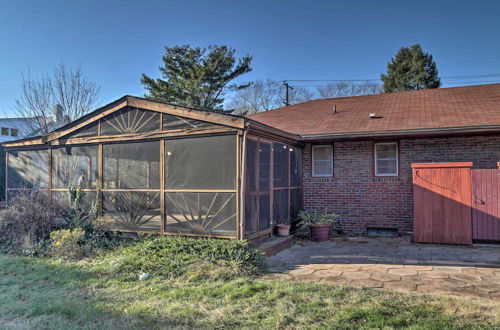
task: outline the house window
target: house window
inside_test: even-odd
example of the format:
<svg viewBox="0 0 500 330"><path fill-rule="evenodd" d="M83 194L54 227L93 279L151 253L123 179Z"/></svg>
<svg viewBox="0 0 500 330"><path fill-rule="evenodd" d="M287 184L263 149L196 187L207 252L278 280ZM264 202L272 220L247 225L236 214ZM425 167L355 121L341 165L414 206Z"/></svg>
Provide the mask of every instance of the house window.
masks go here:
<svg viewBox="0 0 500 330"><path fill-rule="evenodd" d="M390 143L375 143L375 176L398 176L398 146L396 142L392 142Z"/></svg>
<svg viewBox="0 0 500 330"><path fill-rule="evenodd" d="M8 136L9 134L9 128L5 127L1 127L1 134L5 136Z"/></svg>
<svg viewBox="0 0 500 330"><path fill-rule="evenodd" d="M10 131L12 137L17 137L18 135L18 129L12 128Z"/></svg>
<svg viewBox="0 0 500 330"><path fill-rule="evenodd" d="M333 177L333 146L329 145L319 145L312 147L312 175L315 177Z"/></svg>

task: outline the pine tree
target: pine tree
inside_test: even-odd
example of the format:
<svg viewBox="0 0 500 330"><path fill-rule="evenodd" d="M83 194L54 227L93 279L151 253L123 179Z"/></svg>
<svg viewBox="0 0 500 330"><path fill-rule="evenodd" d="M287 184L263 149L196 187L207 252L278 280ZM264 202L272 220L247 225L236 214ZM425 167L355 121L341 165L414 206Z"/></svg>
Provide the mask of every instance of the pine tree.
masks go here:
<svg viewBox="0 0 500 330"><path fill-rule="evenodd" d="M436 64L432 56L428 53L424 53L420 45L418 44L409 47L401 47L395 57L391 59L387 66L387 75L383 74L380 76L383 83L384 92L388 93L391 92L437 88L441 85Z"/></svg>
<svg viewBox="0 0 500 330"><path fill-rule="evenodd" d="M143 73L141 82L149 93L146 97L156 100L204 109L221 109L224 101L224 92L231 88L237 89L242 86L228 85L232 80L252 70L251 65L252 56L247 55L239 59L236 64L235 50L224 46L209 46L205 48L193 48L187 44L182 46L165 47L166 52L162 59L164 65L159 68L162 78L154 79Z"/></svg>

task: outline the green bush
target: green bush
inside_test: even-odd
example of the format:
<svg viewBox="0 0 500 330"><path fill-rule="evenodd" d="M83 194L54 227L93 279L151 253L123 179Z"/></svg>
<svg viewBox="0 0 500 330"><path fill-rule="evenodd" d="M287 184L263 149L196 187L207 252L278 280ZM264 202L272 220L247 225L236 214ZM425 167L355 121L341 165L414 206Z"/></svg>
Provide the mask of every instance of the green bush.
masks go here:
<svg viewBox="0 0 500 330"><path fill-rule="evenodd" d="M53 257L67 259L73 259L75 260L80 259L86 256L90 253L90 246L87 245L85 241L85 231L82 229L75 229L71 230L67 229L63 229L61 230L57 230L50 233L51 245L49 252Z"/></svg>
<svg viewBox="0 0 500 330"><path fill-rule="evenodd" d="M249 248L247 243L243 241L233 241L205 238L189 238L177 236L156 236L143 239L128 246L122 247L96 260L93 265L100 272L128 277L134 277L143 272L164 278L183 278L187 280L200 280L205 279L222 280L245 276L255 276L261 274L264 266L264 261L261 252Z"/></svg>

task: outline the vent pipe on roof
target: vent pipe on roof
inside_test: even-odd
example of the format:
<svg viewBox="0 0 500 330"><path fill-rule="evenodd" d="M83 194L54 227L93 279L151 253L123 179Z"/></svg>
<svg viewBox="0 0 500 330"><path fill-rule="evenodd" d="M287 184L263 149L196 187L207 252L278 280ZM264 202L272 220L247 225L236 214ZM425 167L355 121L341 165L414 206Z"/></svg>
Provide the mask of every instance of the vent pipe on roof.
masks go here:
<svg viewBox="0 0 500 330"><path fill-rule="evenodd" d="M336 105L334 103L333 108L333 113L337 113Z"/></svg>
<svg viewBox="0 0 500 330"><path fill-rule="evenodd" d="M370 113L369 116L369 118L377 118L377 117L376 113Z"/></svg>

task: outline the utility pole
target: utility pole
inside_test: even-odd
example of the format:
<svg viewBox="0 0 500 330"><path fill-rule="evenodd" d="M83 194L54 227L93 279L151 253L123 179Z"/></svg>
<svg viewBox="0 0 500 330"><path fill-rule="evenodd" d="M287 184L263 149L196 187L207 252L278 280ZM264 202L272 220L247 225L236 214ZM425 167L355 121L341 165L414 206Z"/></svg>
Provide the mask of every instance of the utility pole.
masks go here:
<svg viewBox="0 0 500 330"><path fill-rule="evenodd" d="M285 86L285 99L283 103L286 105L284 106L288 106L290 105L289 100L289 89L293 89L293 87L289 85L287 81L283 81L283 85Z"/></svg>

